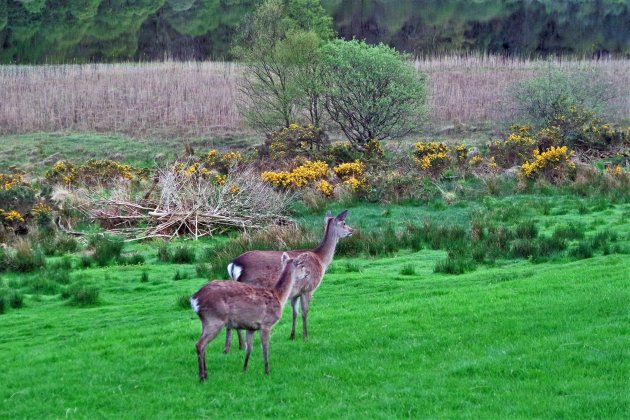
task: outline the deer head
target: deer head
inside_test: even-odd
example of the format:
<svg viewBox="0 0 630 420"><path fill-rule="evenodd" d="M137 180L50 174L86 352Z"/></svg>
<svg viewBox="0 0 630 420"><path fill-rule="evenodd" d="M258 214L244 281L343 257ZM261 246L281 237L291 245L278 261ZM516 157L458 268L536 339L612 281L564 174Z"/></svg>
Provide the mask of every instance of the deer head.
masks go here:
<svg viewBox="0 0 630 420"><path fill-rule="evenodd" d="M334 217L329 211L325 217L325 223L329 230L329 234L338 239L346 237L352 235L353 231L351 227L347 226L345 222L348 212L346 209Z"/></svg>
<svg viewBox="0 0 630 420"><path fill-rule="evenodd" d="M306 260L310 257L307 253L300 254L299 256L294 259L290 259L290 258L286 252L282 254L281 260L283 272L288 263L292 265L290 267L294 281L301 281L305 279L311 273L307 268Z"/></svg>

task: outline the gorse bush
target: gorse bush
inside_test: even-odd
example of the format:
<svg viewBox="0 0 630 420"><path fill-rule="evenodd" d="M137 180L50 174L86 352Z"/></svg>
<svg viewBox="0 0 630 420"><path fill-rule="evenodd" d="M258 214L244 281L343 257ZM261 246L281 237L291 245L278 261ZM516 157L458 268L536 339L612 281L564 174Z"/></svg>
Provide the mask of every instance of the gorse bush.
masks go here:
<svg viewBox="0 0 630 420"><path fill-rule="evenodd" d="M525 179L535 179L542 177L553 183L559 183L569 178L574 178L575 174L576 166L571 160L575 153L568 150L567 146L556 147L552 146L550 148L541 152L537 149L534 150L533 157L530 162L529 160L522 164L520 175Z"/></svg>

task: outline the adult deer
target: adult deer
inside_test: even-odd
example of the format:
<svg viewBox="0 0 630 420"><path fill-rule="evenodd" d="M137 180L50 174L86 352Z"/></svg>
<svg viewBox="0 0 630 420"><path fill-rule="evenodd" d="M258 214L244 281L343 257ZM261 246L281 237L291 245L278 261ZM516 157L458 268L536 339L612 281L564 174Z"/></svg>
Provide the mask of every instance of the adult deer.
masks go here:
<svg viewBox="0 0 630 420"><path fill-rule="evenodd" d="M346 225L347 209L334 217L329 212L324 219L325 225L324 236L319 246L311 250L302 250L286 251L289 256L293 257L305 253L311 256L308 269L310 273L303 281L294 285L290 295L292 310L292 326L290 338L294 340L299 299L302 318L303 332L303 338L308 339L307 320L310 302L314 292L319 286L326 270L332 261L338 241L352 234L352 228ZM273 287L272 283L282 269L280 258L284 251L248 251L232 261L227 267L230 278L239 282L256 286ZM224 352L228 354L231 344L231 329L228 325ZM239 347L243 349L243 343L240 331L238 331Z"/></svg>
<svg viewBox="0 0 630 420"><path fill-rule="evenodd" d="M202 382L207 378L207 373L205 355L205 349L209 342L214 339L222 327L226 325L232 328L246 329L246 352L243 370L247 370L248 362L252 348L254 331L261 330L265 374L269 373L268 355L270 330L278 321L282 314L282 310L290 294L295 282L300 282L310 274L308 270L310 255L305 253L292 260L287 253L283 253L281 259L281 273L274 286L270 288L264 287L255 287L247 284L231 281L213 281L205 285L191 297L190 302L193 309L198 315L202 324L202 333L196 345L199 368L199 377Z"/></svg>

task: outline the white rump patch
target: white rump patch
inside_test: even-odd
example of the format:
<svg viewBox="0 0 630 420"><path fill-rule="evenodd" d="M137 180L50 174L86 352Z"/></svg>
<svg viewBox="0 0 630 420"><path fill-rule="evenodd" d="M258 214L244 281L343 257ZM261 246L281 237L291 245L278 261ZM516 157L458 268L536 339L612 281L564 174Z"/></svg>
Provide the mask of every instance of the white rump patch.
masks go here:
<svg viewBox="0 0 630 420"><path fill-rule="evenodd" d="M229 263L227 269L228 269L228 273L231 279L236 281L237 280L238 280L242 272L242 267L238 266L233 263Z"/></svg>
<svg viewBox="0 0 630 420"><path fill-rule="evenodd" d="M193 297L190 298L190 303L193 310L197 313L199 313L199 307L197 299Z"/></svg>

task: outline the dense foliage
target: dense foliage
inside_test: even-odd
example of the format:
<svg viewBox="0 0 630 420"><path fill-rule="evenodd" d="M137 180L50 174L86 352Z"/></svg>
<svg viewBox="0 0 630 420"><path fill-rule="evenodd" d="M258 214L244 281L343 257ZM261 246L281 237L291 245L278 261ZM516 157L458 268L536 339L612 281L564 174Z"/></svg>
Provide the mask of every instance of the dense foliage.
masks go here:
<svg viewBox="0 0 630 420"><path fill-rule="evenodd" d="M425 104L425 78L405 61L405 56L393 49L382 44L375 46L356 40L349 41L337 40L322 47L322 69L325 89L326 108L330 117L354 147L363 150L372 139L380 140L405 136L418 128L426 111Z"/></svg>
<svg viewBox="0 0 630 420"><path fill-rule="evenodd" d="M519 55L570 53L582 55L599 54L630 54L627 23L630 12L627 2L615 0L576 2L571 0L526 2L519 0L499 2L492 0L450 0L446 1L406 0L391 2L380 0L351 1L322 0L325 10L333 17L336 30L348 40L354 36L374 43L385 42L401 50L419 54L467 51L478 51ZM74 0L61 2L48 0L24 1L0 0L0 63L79 62L160 59L166 56L180 58L224 58L229 56L229 47L237 27L246 15L261 3L257 0L139 0L132 2L94 0L88 1ZM303 5L307 0L290 2Z"/></svg>

